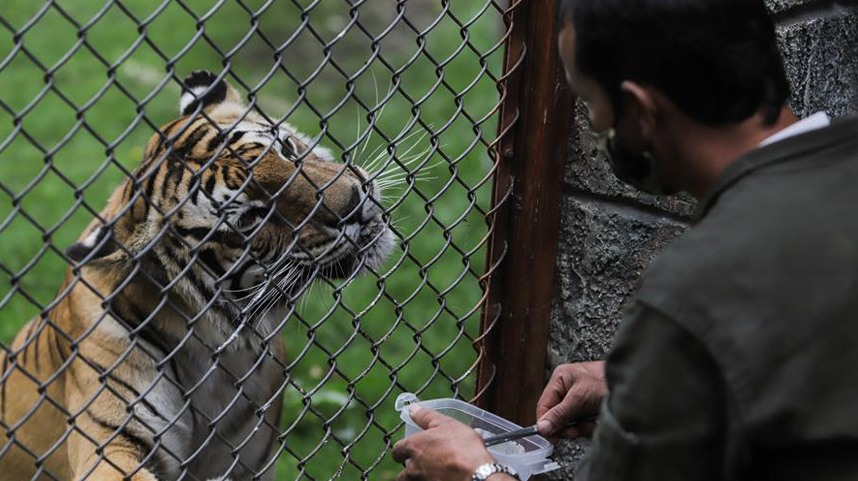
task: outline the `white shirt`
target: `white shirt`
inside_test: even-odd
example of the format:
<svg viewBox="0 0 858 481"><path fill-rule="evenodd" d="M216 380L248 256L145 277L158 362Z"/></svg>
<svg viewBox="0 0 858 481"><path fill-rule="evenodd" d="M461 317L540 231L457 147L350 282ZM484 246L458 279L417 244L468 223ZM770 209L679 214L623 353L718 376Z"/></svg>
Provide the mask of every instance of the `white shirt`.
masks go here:
<svg viewBox="0 0 858 481"><path fill-rule="evenodd" d="M763 147L786 139L795 136L808 132L826 127L830 125L830 119L825 112L820 111L804 119L799 121L767 138L760 143L758 147Z"/></svg>

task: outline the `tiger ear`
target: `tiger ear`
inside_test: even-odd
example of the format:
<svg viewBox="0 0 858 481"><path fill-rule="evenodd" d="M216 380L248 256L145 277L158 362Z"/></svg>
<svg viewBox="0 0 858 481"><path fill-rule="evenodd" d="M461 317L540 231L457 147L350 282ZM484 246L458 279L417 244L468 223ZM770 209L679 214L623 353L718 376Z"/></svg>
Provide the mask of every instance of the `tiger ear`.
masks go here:
<svg viewBox="0 0 858 481"><path fill-rule="evenodd" d="M240 95L229 83L222 79L218 81L218 76L208 70L196 70L183 80L182 93L180 100L180 109L181 115L191 115L202 103L202 110L207 110L214 106L227 102L242 104Z"/></svg>
<svg viewBox="0 0 858 481"><path fill-rule="evenodd" d="M111 226L104 226L102 225L92 230L90 234L80 241L68 247L65 252L68 257L77 263L79 263L85 259L94 260L102 259L118 251L120 246L113 238Z"/></svg>

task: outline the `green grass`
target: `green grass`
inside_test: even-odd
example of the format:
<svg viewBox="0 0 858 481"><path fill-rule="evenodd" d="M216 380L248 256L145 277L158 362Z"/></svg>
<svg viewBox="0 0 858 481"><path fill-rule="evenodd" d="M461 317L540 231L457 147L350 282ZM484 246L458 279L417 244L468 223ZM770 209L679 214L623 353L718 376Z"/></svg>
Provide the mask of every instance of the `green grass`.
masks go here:
<svg viewBox="0 0 858 481"><path fill-rule="evenodd" d="M274 46L284 45L301 21L295 2L276 0L260 15L257 33L244 40L252 25L251 15L235 1L185 1L197 16L207 15L203 37L197 36L196 19L174 1L144 27L149 42L138 42L138 27L128 14L144 19L160 7L146 0L124 0L128 13L115 6L100 14L101 2L76 0L56 1L65 13L32 0L6 0L0 7L0 15L15 30L39 18L22 36L25 52L15 47L11 31L0 28L0 102L0 310L0 341L8 343L18 328L55 297L67 267L58 253L73 242L124 175L137 164L154 125L161 125L177 117L179 86L174 80L161 83L169 71L180 78L192 70L229 68L242 82L229 78L244 93L251 89L266 115L287 120L338 153L360 151L364 161L370 152L391 147L376 133L363 150L350 148L366 125L366 111L352 98L336 109L348 92L346 80L372 59L369 37L353 27L330 50L334 63L318 68L325 55L321 43L305 30L282 50L282 61L295 79L278 70L262 85L275 63ZM424 34L425 53L418 54L418 35L401 21L378 44L384 63L376 57L366 72L353 81L356 98L374 107L377 93L390 99L376 126L390 139L410 124L413 135L394 146L399 157L416 143L415 153L428 146L424 124L436 129L441 151L418 161L432 179L392 190L391 213L402 245L377 276L369 275L342 288L316 287L283 331L294 367L284 401L285 451L279 459L277 479L359 479L363 471L372 479L392 480L399 469L386 452L402 434L392 402L402 390L418 392L425 398L472 395L474 351L465 335L477 335L481 292L476 276L484 270L486 222L473 205L489 208L490 183L477 187L491 168L483 142L493 140L497 124L492 116L475 132L471 120L488 116L498 99L492 79L483 74L478 55L463 44L460 28L448 15L434 24L443 7L432 2L408 2L407 19ZM325 0L311 10L307 19L324 42L330 42L350 21L345 1ZM500 38L500 16L491 8L468 27L469 40L479 52L488 52ZM395 1L371 1L357 11L370 36L380 35L397 15ZM451 13L464 22L480 13L480 2L452 2ZM486 58L486 68L498 76L502 51ZM264 7L265 1L244 1L254 11ZM86 28L84 37L65 15ZM444 65L441 74L429 57Z"/></svg>

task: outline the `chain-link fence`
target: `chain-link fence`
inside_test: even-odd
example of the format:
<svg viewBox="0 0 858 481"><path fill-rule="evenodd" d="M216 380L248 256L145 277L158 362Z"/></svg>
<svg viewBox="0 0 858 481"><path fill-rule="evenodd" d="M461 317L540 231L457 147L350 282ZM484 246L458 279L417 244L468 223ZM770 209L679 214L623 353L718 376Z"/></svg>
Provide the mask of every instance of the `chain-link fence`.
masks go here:
<svg viewBox="0 0 858 481"><path fill-rule="evenodd" d="M0 378L0 480L35 480L394 479L399 469L386 453L403 431L392 401L405 390L424 398L475 396L475 375L480 356L480 319L485 305L486 252L495 206L491 206L500 106L504 98L503 54L509 36L511 7L501 1L335 0L44 0L6 0L0 7Z"/></svg>

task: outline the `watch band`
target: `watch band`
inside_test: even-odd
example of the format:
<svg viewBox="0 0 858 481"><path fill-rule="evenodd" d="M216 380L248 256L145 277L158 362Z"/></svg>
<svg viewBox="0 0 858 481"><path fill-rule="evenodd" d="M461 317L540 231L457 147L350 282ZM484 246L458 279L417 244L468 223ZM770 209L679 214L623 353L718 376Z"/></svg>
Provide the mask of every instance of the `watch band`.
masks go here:
<svg viewBox="0 0 858 481"><path fill-rule="evenodd" d="M520 481L519 475L511 467L496 463L488 463L482 465L477 468L471 478L471 481L486 481L492 474L501 473L507 474Z"/></svg>

